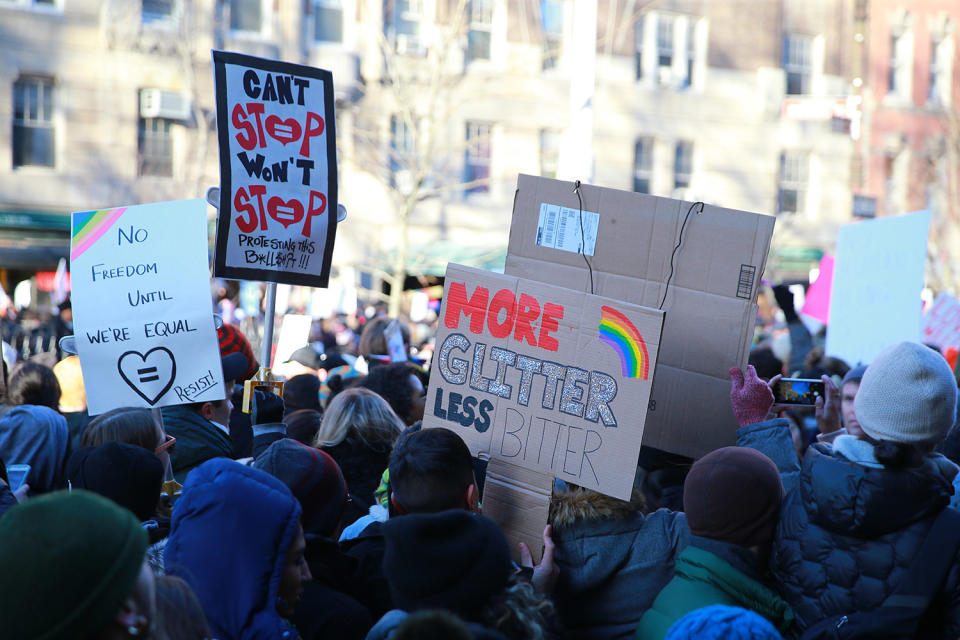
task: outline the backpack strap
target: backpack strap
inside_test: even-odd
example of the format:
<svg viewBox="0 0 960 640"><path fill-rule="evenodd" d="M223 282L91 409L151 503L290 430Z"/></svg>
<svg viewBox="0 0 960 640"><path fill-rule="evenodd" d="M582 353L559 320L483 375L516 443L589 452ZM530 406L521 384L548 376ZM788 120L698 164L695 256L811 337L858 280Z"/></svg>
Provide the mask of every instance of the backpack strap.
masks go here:
<svg viewBox="0 0 960 640"><path fill-rule="evenodd" d="M883 602L882 607L905 607L925 610L935 595L939 592L960 548L960 511L946 506L935 519L906 573L889 597Z"/></svg>

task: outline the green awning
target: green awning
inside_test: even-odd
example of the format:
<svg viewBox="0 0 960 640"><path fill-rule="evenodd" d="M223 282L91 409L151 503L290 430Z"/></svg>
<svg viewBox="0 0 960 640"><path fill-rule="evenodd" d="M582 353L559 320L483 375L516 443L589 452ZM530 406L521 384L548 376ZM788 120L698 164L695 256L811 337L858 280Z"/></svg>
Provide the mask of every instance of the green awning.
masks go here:
<svg viewBox="0 0 960 640"><path fill-rule="evenodd" d="M26 211L10 211L0 210L0 229L25 229L51 231L58 231L69 233L71 226L71 218L69 213L50 213Z"/></svg>
<svg viewBox="0 0 960 640"><path fill-rule="evenodd" d="M406 263L407 274L441 277L445 275L448 262L452 262L480 269L503 273L507 251L506 246L467 246L447 241L441 241L433 243L413 245L409 248ZM389 268L396 253L391 251L386 266Z"/></svg>

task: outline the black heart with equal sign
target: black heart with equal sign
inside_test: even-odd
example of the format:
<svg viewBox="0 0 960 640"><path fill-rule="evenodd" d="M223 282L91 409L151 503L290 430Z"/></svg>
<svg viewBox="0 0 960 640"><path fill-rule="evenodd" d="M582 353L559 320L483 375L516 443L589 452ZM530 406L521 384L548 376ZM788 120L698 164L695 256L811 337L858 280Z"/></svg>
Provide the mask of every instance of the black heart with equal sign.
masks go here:
<svg viewBox="0 0 960 640"><path fill-rule="evenodd" d="M123 353L118 360L118 370L124 381L141 397L152 407L172 387L176 374L176 363L172 352L165 347L159 346L151 349L144 354L134 350Z"/></svg>

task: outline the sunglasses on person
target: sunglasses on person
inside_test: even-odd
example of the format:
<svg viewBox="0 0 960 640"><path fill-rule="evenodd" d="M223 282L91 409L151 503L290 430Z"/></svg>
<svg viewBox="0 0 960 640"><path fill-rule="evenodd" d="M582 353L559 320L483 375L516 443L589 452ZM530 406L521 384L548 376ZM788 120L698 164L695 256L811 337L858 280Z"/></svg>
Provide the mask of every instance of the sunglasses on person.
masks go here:
<svg viewBox="0 0 960 640"><path fill-rule="evenodd" d="M167 450L174 446L176 442L176 438L166 433L164 442L155 448L155 455L158 455L162 452Z"/></svg>

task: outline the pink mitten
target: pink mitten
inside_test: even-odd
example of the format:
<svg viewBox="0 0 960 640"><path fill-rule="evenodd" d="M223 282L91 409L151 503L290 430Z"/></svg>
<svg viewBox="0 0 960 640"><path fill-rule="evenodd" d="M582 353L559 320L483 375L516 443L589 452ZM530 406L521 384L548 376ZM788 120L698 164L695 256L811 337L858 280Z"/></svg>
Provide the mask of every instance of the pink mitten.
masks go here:
<svg viewBox="0 0 960 640"><path fill-rule="evenodd" d="M760 422L765 420L774 401L773 393L767 384L759 379L753 366L749 364L745 374L739 368L731 368L729 372L731 377L732 386L730 395L733 412L738 422L741 427Z"/></svg>

